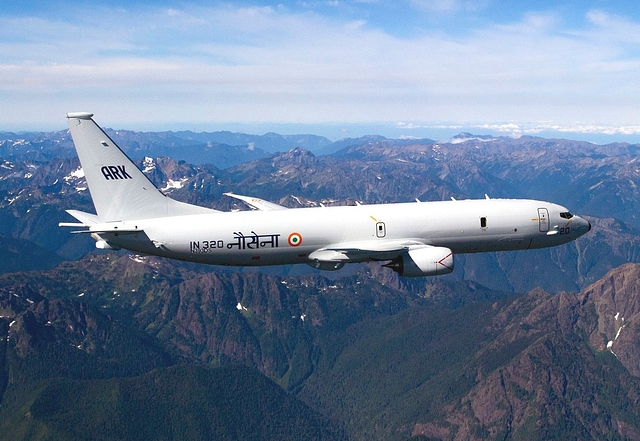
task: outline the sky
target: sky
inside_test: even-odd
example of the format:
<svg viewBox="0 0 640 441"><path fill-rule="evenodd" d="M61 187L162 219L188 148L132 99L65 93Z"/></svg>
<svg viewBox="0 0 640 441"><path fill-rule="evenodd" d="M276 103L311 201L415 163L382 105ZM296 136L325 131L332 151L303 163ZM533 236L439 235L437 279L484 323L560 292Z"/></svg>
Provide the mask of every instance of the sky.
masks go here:
<svg viewBox="0 0 640 441"><path fill-rule="evenodd" d="M143 0L112 1L0 0L0 131L63 130L66 112L90 111L101 126L135 130L175 130L316 133L335 139L372 133L395 137L421 137L466 131L514 136L559 134L570 139L640 140L640 3L601 0L569 1L420 0L244 1L239 2Z"/></svg>

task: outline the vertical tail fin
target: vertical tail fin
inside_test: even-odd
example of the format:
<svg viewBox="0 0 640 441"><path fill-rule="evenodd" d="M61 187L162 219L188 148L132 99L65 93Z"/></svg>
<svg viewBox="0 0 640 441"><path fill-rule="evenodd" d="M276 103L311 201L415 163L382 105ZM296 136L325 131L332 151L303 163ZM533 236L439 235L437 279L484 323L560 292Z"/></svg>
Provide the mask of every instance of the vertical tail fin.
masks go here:
<svg viewBox="0 0 640 441"><path fill-rule="evenodd" d="M98 217L101 222L119 221L180 215L210 213L216 211L205 208L176 201L164 195L154 185L94 121L91 113L68 113L67 116L70 132L78 154Z"/></svg>

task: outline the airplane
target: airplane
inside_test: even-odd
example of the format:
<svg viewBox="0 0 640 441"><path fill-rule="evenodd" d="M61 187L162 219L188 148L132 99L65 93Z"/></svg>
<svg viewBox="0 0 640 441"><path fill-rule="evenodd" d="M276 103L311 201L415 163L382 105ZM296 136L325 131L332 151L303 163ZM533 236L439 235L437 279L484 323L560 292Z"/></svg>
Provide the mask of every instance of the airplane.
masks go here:
<svg viewBox="0 0 640 441"><path fill-rule="evenodd" d="M353 206L325 206L305 208L288 208L257 198L229 193L225 194L246 203L254 210L225 212L177 201L163 194L95 122L91 113L78 112L66 114L71 135L81 163L97 214L73 210L66 211L80 223L60 223L60 227L79 227L74 233L90 233L98 249L112 250L125 249L138 253L207 264L234 266L260 266L304 263L321 270L338 270L347 263L378 262L406 277L434 276L453 272L455 254L545 248L567 243L589 232L592 224L559 205L545 201L517 199L484 199L382 204L357 204Z"/></svg>

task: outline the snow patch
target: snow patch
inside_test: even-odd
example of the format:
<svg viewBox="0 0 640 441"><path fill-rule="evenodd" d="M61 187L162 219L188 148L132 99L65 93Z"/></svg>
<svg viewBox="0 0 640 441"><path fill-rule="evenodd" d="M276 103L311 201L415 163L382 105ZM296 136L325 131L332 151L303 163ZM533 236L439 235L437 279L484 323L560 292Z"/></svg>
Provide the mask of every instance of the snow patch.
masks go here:
<svg viewBox="0 0 640 441"><path fill-rule="evenodd" d="M236 306L236 309L240 311L246 311L249 310L245 307L239 302L238 302Z"/></svg>
<svg viewBox="0 0 640 441"><path fill-rule="evenodd" d="M587 190L590 191L598 187L604 183L604 181L601 181L596 184L592 186Z"/></svg>
<svg viewBox="0 0 640 441"><path fill-rule="evenodd" d="M146 259L144 256L136 255L130 255L129 257L132 261L140 263L145 263Z"/></svg>
<svg viewBox="0 0 640 441"><path fill-rule="evenodd" d="M178 189L183 188L184 185L188 178L180 178L182 179L176 181L171 179L168 180L166 185L165 187L160 190L162 191L166 191L170 189Z"/></svg>
<svg viewBox="0 0 640 441"><path fill-rule="evenodd" d="M619 327L613 340L608 341L607 345L607 349L615 356L617 357L617 354L612 350L614 342L618 339L622 330L626 325L624 323L624 317L621 317L620 311L619 313L618 311L614 317L614 320L617 322L619 319L621 323Z"/></svg>
<svg viewBox="0 0 640 441"><path fill-rule="evenodd" d="M62 178L65 182L67 182L85 177L85 174L83 169L80 165L78 168Z"/></svg>
<svg viewBox="0 0 640 441"><path fill-rule="evenodd" d="M153 160L153 158L149 157L145 157L144 160L143 164L144 166L143 173L147 173L150 172L156 168L156 166Z"/></svg>

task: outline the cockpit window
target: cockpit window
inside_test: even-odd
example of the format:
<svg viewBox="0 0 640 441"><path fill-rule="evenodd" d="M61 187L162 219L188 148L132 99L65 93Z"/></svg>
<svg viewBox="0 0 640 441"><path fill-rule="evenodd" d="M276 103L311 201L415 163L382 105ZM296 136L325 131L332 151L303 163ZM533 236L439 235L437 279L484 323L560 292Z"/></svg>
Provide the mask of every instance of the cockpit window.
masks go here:
<svg viewBox="0 0 640 441"><path fill-rule="evenodd" d="M574 216L569 212L561 212L560 215L561 218L570 219Z"/></svg>

